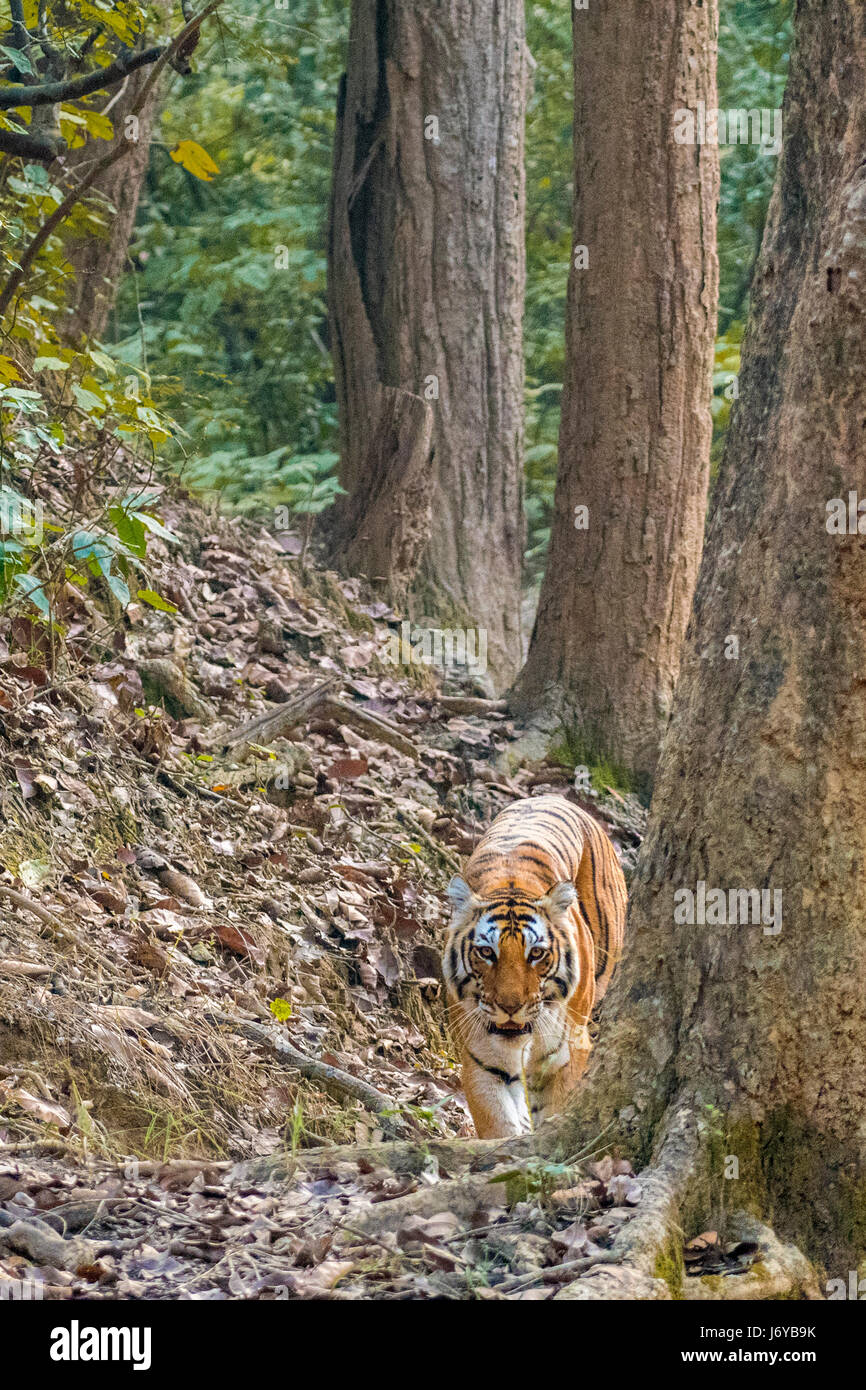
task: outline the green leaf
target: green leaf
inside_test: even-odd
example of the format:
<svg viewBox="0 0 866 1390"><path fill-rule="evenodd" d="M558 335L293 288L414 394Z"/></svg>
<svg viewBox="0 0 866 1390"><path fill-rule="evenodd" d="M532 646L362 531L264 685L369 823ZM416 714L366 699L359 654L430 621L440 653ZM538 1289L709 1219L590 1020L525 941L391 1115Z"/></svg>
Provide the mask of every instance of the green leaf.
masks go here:
<svg viewBox="0 0 866 1390"><path fill-rule="evenodd" d="M118 575L109 573L105 577L109 588L112 593L118 600L123 608L127 607L130 601L130 592L128 587L124 580Z"/></svg>
<svg viewBox="0 0 866 1390"><path fill-rule="evenodd" d="M139 589L137 592L137 598L157 610L173 614L178 612L177 607L164 598L155 591L148 589Z"/></svg>
<svg viewBox="0 0 866 1390"><path fill-rule="evenodd" d="M144 525L137 514L125 511L122 506L116 506L109 509L109 517L113 524L119 540L137 557L143 559L146 553L146 533Z"/></svg>
<svg viewBox="0 0 866 1390"><path fill-rule="evenodd" d="M21 71L32 75L34 70L27 54L20 50L12 48L6 45L0 45L0 51Z"/></svg>
<svg viewBox="0 0 866 1390"><path fill-rule="evenodd" d="M156 518L147 513L141 512L136 512L135 516L141 523L145 527L154 534L170 542L180 544L180 538Z"/></svg>
<svg viewBox="0 0 866 1390"><path fill-rule="evenodd" d="M111 119L100 112L88 110L83 113L88 133L93 137L105 140L111 140L114 135L114 129Z"/></svg>
<svg viewBox="0 0 866 1390"><path fill-rule="evenodd" d="M82 410L89 414L95 412L103 412L106 404L105 398L86 390L76 384L72 388L72 393Z"/></svg>
<svg viewBox="0 0 866 1390"><path fill-rule="evenodd" d="M15 583L46 618L50 618L50 610L43 580L31 572L16 574L14 578Z"/></svg>
<svg viewBox="0 0 866 1390"><path fill-rule="evenodd" d="M60 371L64 371L68 369L70 363L55 357L46 356L36 358L33 364L33 369L36 373L41 370Z"/></svg>

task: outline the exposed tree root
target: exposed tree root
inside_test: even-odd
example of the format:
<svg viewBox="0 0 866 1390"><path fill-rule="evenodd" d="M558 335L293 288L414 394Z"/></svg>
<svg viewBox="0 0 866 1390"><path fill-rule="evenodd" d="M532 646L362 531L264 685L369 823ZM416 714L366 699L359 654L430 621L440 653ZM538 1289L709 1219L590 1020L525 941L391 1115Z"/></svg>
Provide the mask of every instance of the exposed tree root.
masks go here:
<svg viewBox="0 0 866 1390"><path fill-rule="evenodd" d="M655 1299L760 1300L784 1297L819 1298L816 1278L810 1263L796 1247L783 1244L773 1231L745 1213L737 1213L730 1222L736 1239L756 1241L762 1254L748 1273L728 1276L710 1275L692 1278L685 1276L681 1251L683 1240L682 1214L694 1196L704 1154L704 1144L692 1098L681 1098L668 1109L659 1127L657 1141L651 1165L640 1173L643 1196L634 1218L620 1230L611 1251L622 1259L619 1268L597 1267L556 1294L556 1300L619 1299Z"/></svg>
<svg viewBox="0 0 866 1390"><path fill-rule="evenodd" d="M782 1243L773 1231L745 1212L739 1212L732 1217L732 1232L736 1239L754 1241L761 1247L761 1257L747 1273L722 1277L708 1275L686 1279L683 1284L682 1297L689 1300L717 1301L721 1300L754 1301L784 1298L821 1299L814 1269L796 1246Z"/></svg>
<svg viewBox="0 0 866 1390"><path fill-rule="evenodd" d="M505 1185L491 1182L487 1173L478 1175L465 1175L458 1179L423 1187L402 1197L374 1205L354 1222L359 1232L369 1235L378 1235L387 1231L396 1231L409 1216L429 1217L450 1211L469 1227L484 1223L484 1219L506 1204Z"/></svg>
<svg viewBox="0 0 866 1390"><path fill-rule="evenodd" d="M452 1140L402 1141L362 1145L338 1145L302 1150L293 1155L280 1154L243 1162L235 1166L233 1180L256 1182L291 1179L298 1171L325 1170L337 1164L353 1163L369 1167L389 1167L394 1173L416 1175L422 1173L435 1161L443 1178L449 1178L468 1173L487 1173L504 1163L519 1163L543 1151L539 1145L539 1133L506 1140Z"/></svg>
<svg viewBox="0 0 866 1390"><path fill-rule="evenodd" d="M532 1283L569 1281L553 1296L557 1300L755 1300L820 1297L814 1271L805 1256L751 1216L741 1211L728 1219L728 1235L757 1243L760 1252L753 1266L744 1274L687 1276L682 1252L687 1223L707 1218L705 1188L708 1142L694 1098L684 1095L668 1107L658 1127L651 1163L638 1175L643 1193L632 1218L622 1224L610 1248L599 1257L565 1261L545 1281L545 1270L519 1277L496 1291L501 1296L520 1293ZM353 1231L374 1241L398 1231L410 1216L428 1218L448 1211L470 1230L507 1204L507 1184L490 1180L496 1170L525 1167L531 1159L546 1159L562 1152L563 1128L550 1123L532 1135L509 1140L396 1143L304 1151L292 1158L258 1160L237 1166L231 1181L289 1180L298 1173L350 1163L365 1167L388 1167L396 1173L432 1176L432 1181L403 1196L377 1203L353 1218ZM574 1136L580 1102L564 1125L570 1140Z"/></svg>

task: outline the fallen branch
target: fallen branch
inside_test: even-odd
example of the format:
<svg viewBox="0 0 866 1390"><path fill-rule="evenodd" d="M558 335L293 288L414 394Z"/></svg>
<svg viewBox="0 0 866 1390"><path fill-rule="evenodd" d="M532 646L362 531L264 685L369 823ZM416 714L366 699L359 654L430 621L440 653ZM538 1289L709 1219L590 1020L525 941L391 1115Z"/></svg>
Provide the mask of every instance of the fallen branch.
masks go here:
<svg viewBox="0 0 866 1390"><path fill-rule="evenodd" d="M29 913L49 928L49 934L55 939L69 943L74 943L75 938L50 911L23 894L18 892L4 884L0 883L0 895L20 910Z"/></svg>
<svg viewBox="0 0 866 1390"><path fill-rule="evenodd" d="M516 1292L527 1288L536 1283L564 1283L563 1276L576 1277L599 1265L618 1265L622 1263L622 1256L612 1251L601 1251L591 1256L571 1259L549 1267L539 1269L527 1275L516 1276L495 1286L495 1293L502 1294Z"/></svg>
<svg viewBox="0 0 866 1390"><path fill-rule="evenodd" d="M333 719L350 727L363 737L385 743L417 761L420 756L418 748L391 723L337 697L327 696L321 703L317 712L320 717Z"/></svg>
<svg viewBox="0 0 866 1390"><path fill-rule="evenodd" d="M258 716L222 736L222 747L228 748L243 744L268 744L274 740L283 737L294 728L314 718L329 719L352 728L363 737L385 743L416 760L421 756L415 745L391 723L340 698L335 693L339 677L332 676L306 685L295 691L289 699L275 709Z"/></svg>
<svg viewBox="0 0 866 1390"><path fill-rule="evenodd" d="M97 1247L91 1242L79 1237L65 1239L38 1218L30 1218L26 1220L15 1220L11 1225L0 1227L0 1249L24 1255L36 1265L48 1265L73 1272L81 1266L92 1266L97 1260Z"/></svg>
<svg viewBox="0 0 866 1390"><path fill-rule="evenodd" d="M282 737L291 730L307 720L318 707L323 699L333 691L338 681L338 676L329 676L324 679L306 683L297 689L289 699L275 709L266 712L225 733L221 740L223 748L230 748L240 744L248 745L252 743L266 745L275 739Z"/></svg>
<svg viewBox="0 0 866 1390"><path fill-rule="evenodd" d="M396 1115L397 1103L372 1086L349 1073L304 1053L266 1026L252 1021L238 1019L229 1014L219 1012L208 1015L213 1022L275 1052L305 1076L320 1083L328 1090L341 1098L348 1096L361 1102L364 1107L380 1117L383 1127L394 1132L400 1128Z"/></svg>
<svg viewBox="0 0 866 1390"><path fill-rule="evenodd" d="M232 1171L232 1180L256 1182L291 1178L297 1170L327 1169L337 1163L354 1163L388 1167L397 1174L417 1175L427 1170L432 1159L436 1161L443 1177L489 1172L503 1163L518 1163L536 1154L539 1150L537 1133L506 1139L477 1140L469 1139L406 1141L361 1145L353 1144L301 1150L289 1159L280 1154L242 1162Z"/></svg>
<svg viewBox="0 0 866 1390"><path fill-rule="evenodd" d="M505 714L508 710L508 702L503 699L488 699L479 697L439 695L434 702L447 712L458 715L474 715L487 716L495 714Z"/></svg>

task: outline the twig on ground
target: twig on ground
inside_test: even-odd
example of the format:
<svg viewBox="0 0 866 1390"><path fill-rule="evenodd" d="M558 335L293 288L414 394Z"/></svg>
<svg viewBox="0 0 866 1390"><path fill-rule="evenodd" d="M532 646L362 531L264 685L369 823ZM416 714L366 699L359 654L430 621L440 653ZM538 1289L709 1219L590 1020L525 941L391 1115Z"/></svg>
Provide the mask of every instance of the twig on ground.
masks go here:
<svg viewBox="0 0 866 1390"><path fill-rule="evenodd" d="M316 713L318 717L333 719L354 729L358 734L371 740L385 743L416 761L420 758L420 750L414 743L389 722L337 697L327 696L321 701Z"/></svg>
<svg viewBox="0 0 866 1390"><path fill-rule="evenodd" d="M562 1262L556 1265L534 1271L530 1274L513 1277L495 1286L495 1292L500 1294L519 1291L540 1281L544 1283L556 1283L563 1282L562 1275L579 1275L598 1265L612 1265L621 1264L623 1257L612 1251L603 1251L591 1256L578 1258Z"/></svg>
<svg viewBox="0 0 866 1390"><path fill-rule="evenodd" d="M437 704L446 712L459 715L478 715L485 716L508 713L508 700L465 696L452 696L438 695L433 702Z"/></svg>
<svg viewBox="0 0 866 1390"><path fill-rule="evenodd" d="M349 1073L315 1058L309 1057L265 1025L237 1018L223 1012L215 1012L208 1015L215 1024L228 1028L251 1041L264 1046L275 1052L304 1075L323 1084L326 1088L341 1096L348 1096L360 1101L365 1108L380 1116L384 1127L393 1130L399 1129L396 1118L387 1112L398 1111L397 1103L372 1086Z"/></svg>
<svg viewBox="0 0 866 1390"><path fill-rule="evenodd" d="M69 943L74 943L75 938L50 911L23 894L11 888L4 884L0 883L0 896L5 898L20 910L28 912L49 928L49 933L56 939Z"/></svg>

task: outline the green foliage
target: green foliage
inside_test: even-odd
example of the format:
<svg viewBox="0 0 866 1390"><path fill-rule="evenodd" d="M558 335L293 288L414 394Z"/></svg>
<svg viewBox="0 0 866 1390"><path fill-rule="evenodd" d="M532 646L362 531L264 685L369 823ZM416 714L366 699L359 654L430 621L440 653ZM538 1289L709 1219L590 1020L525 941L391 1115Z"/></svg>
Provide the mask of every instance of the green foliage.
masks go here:
<svg viewBox="0 0 866 1390"><path fill-rule="evenodd" d="M713 466L717 465L730 413L734 378L739 370L739 347L744 331L753 266L759 251L777 164L776 155L755 145L738 144L721 147L721 186L718 221L718 247L720 272L719 335L716 346L713 412L714 423ZM720 109L779 109L782 104L788 68L793 9L793 0L721 0L718 72Z"/></svg>
<svg viewBox="0 0 866 1390"><path fill-rule="evenodd" d="M164 408L183 421L184 433L166 451L192 487L219 492L228 505L247 512L285 505L300 513L319 512L337 496L333 373L327 345L326 230L337 85L344 65L349 13L346 0L299 0L286 10L241 0L225 16L224 31L197 59L198 72L171 97L154 143L131 256L133 270L123 286L116 315L117 355L147 374ZM205 183L190 175L195 149L183 163L176 154L193 130L218 171Z"/></svg>
<svg viewBox="0 0 866 1390"><path fill-rule="evenodd" d="M148 535L174 540L153 512L154 497L129 497L102 474L103 463L123 445L128 452L151 461L155 450L170 438L173 427L149 392L146 374L119 371L116 359L97 342L71 345L63 335L71 279L65 253L68 236L95 235L103 225L103 211L96 203L84 199L45 240L11 303L0 337L0 602L23 604L54 625L58 591L68 583L92 585L122 609L130 602L132 576L144 573ZM111 6L80 0L45 7L38 38L36 7L25 0L24 15L31 32L18 44L7 4L0 26L6 40L0 48L0 88L33 73L45 79L45 52L53 48L51 77L58 75L58 64L89 72L109 65L125 46L145 35L163 33L166 19L132 0ZM24 254L65 199L71 186L62 167L6 157L0 172L0 285L5 285ZM104 91L56 108L58 130L72 149L93 143L95 160L113 134ZM74 451L93 460L73 514L51 515L39 500L53 469ZM0 129L24 133L39 129L36 108L19 107L0 114ZM142 600L173 611L152 589L136 590Z"/></svg>
<svg viewBox="0 0 866 1390"><path fill-rule="evenodd" d="M68 518L47 520L32 500L10 486L0 485L0 604L17 600L35 609L38 616L53 624L59 591L68 582L81 585L96 581L96 588L103 586L123 610L131 600L130 582L135 574L146 573L147 537L155 534L174 544L178 539L151 511L156 497L139 493L110 500L103 513L88 525L77 525ZM170 614L177 609L152 589L136 588L137 599Z"/></svg>
<svg viewBox="0 0 866 1390"><path fill-rule="evenodd" d="M183 475L189 485L204 492L214 492L237 511L246 512L287 507L290 512L301 515L316 515L327 508L343 490L334 474L340 455L330 450L308 455L293 455L290 446L281 446L264 455L251 456L238 447L219 450L189 461Z"/></svg>
<svg viewBox="0 0 866 1390"><path fill-rule="evenodd" d="M524 321L526 380L526 474L527 562L530 576L540 575L549 540L557 464L557 444L565 353L566 296L572 235L572 197L573 181L571 132L573 112L571 13L568 5L537 3L526 6L527 42L536 64L527 114L526 147L527 253L527 286Z"/></svg>
<svg viewBox="0 0 866 1390"><path fill-rule="evenodd" d="M111 6L102 0L66 0L61 4L23 0L24 23L36 37L32 43L20 46L15 40L9 0L1 0L0 5L0 82L17 84L30 79L58 78L57 62L47 68L44 59L49 51L76 75L109 66L119 55L123 46L133 47L144 35L162 30L163 22L148 5L135 0L116 0ZM61 103L57 113L58 130L71 148L81 147L90 139L111 140L113 132L111 119L99 109L105 102L104 94L94 93L78 101ZM0 129L28 134L40 128L32 107L23 106L0 112Z"/></svg>
<svg viewBox="0 0 866 1390"><path fill-rule="evenodd" d="M786 83L791 36L792 0L721 0L718 72L719 106L723 109L780 109ZM720 303L719 332L726 333L733 321L745 319L752 268L759 249L777 162L774 154L755 145L737 144L720 149L722 174L719 214Z"/></svg>

